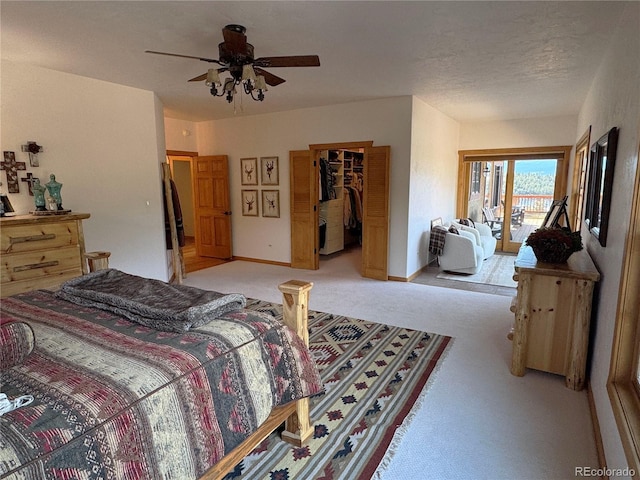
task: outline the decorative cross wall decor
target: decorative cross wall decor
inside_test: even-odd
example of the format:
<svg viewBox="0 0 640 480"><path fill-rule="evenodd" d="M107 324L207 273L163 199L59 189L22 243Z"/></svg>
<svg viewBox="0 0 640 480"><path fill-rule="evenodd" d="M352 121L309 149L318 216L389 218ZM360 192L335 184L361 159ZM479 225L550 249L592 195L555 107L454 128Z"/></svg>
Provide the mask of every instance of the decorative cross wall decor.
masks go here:
<svg viewBox="0 0 640 480"><path fill-rule="evenodd" d="M34 177L32 173L28 172L26 178L21 178L21 181L24 182L28 183L28 187L29 193L30 196L34 196L33 189L33 185L38 178Z"/></svg>
<svg viewBox="0 0 640 480"><path fill-rule="evenodd" d="M19 184L17 170L26 170L26 162L16 162L15 156L15 152L9 151L4 151L4 161L0 162L0 168L6 171L8 193L19 193Z"/></svg>
<svg viewBox="0 0 640 480"><path fill-rule="evenodd" d="M39 160L37 154L44 150L42 146L37 145L37 143L33 141L28 141L26 145L21 145L21 150L24 152L28 152L29 154L30 165L33 167L39 167Z"/></svg>

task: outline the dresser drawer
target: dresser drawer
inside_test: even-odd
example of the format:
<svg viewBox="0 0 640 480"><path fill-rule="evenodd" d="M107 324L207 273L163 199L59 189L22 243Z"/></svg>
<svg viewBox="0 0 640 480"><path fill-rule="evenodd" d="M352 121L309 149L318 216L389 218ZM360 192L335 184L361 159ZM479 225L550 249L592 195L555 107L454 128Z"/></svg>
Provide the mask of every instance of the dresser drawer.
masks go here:
<svg viewBox="0 0 640 480"><path fill-rule="evenodd" d="M344 232L343 228L339 227L341 228L330 229L332 230L327 229L326 238L326 243L333 242L343 242L344 236Z"/></svg>
<svg viewBox="0 0 640 480"><path fill-rule="evenodd" d="M78 246L69 246L47 251L21 253L2 256L0 273L4 290L6 283L10 282L37 278L52 275L71 270L78 271L82 275L80 250Z"/></svg>
<svg viewBox="0 0 640 480"><path fill-rule="evenodd" d="M327 240L324 247L320 251L321 254L328 254L336 252L344 249L344 243L342 239L335 239L331 240Z"/></svg>
<svg viewBox="0 0 640 480"><path fill-rule="evenodd" d="M337 215L342 216L343 210L343 203L342 199L328 200L330 201L321 202L320 207L320 212L326 215Z"/></svg>
<svg viewBox="0 0 640 480"><path fill-rule="evenodd" d="M339 218L330 218L326 219L326 224L328 229L343 229L344 227L343 222L341 217Z"/></svg>
<svg viewBox="0 0 640 480"><path fill-rule="evenodd" d="M3 297L14 295L39 289L58 289L63 282L82 275L82 272L79 267L78 269L53 273L49 275L35 278L16 281L5 284L3 282L1 293Z"/></svg>
<svg viewBox="0 0 640 480"><path fill-rule="evenodd" d="M26 252L70 246L75 246L79 244L77 224L74 222L63 222L58 223L35 225L16 225L9 228L3 226L0 236L0 246L2 254Z"/></svg>

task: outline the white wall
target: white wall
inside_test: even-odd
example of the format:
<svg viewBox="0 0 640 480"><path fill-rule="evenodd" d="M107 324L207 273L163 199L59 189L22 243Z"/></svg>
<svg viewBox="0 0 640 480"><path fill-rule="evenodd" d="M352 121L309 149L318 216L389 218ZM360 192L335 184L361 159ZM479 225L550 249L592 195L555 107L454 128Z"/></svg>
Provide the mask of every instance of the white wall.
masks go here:
<svg viewBox="0 0 640 480"><path fill-rule="evenodd" d="M191 121L169 118L164 118L165 129L166 149L187 152L197 152L197 124Z"/></svg>
<svg viewBox="0 0 640 480"><path fill-rule="evenodd" d="M411 97L400 97L245 117L241 116L223 120L197 123L198 152L202 155L225 154L229 156L230 167L231 197L233 216L233 255L289 263L290 256L289 150L307 150L310 144L373 140L375 145L391 145L391 210L389 275L405 277L406 271L407 219L408 199L408 176L411 153ZM240 191L240 158L274 156L279 157L281 218L245 217L241 216Z"/></svg>
<svg viewBox="0 0 640 480"><path fill-rule="evenodd" d="M640 43L638 39L638 26L640 22L640 3L631 2L627 6L619 29L616 33L607 55L600 67L578 117L576 141L591 124L591 143L595 142L612 127L620 128L613 184L613 191L606 249L601 247L596 239L583 229L582 236L587 249L602 275L598 290L596 316L592 325L595 330L590 380L601 430L607 463L610 468L627 467L626 460L606 389L609 370L625 239L629 227L630 209L636 169L638 168L638 145L640 141Z"/></svg>
<svg viewBox="0 0 640 480"><path fill-rule="evenodd" d="M563 116L561 117L533 118L486 122L465 122L461 124L459 150L484 149L511 148L542 146L574 145L577 122L577 116Z"/></svg>
<svg viewBox="0 0 640 480"><path fill-rule="evenodd" d="M428 245L429 241L430 221L435 218L440 217L447 221L453 219L455 214L458 164L457 150L458 146L459 124L418 98L414 96L412 115L411 158L408 221L407 266L406 277L412 276L429 262Z"/></svg>
<svg viewBox="0 0 640 480"><path fill-rule="evenodd" d="M19 174L20 179L29 171L46 183L51 172L62 185L63 208L92 214L83 224L87 250L111 250L110 265L135 274L167 280L159 162L164 158L164 141L162 105L153 92L128 87L40 68L3 61L1 73L2 93L1 118L1 135L2 151L15 151L17 160L29 163L27 154L19 147L31 139L44 147L44 152L39 155L40 167L29 167ZM11 194L10 199L18 214L25 214L34 208L33 197L29 196L26 184L21 182L19 194Z"/></svg>

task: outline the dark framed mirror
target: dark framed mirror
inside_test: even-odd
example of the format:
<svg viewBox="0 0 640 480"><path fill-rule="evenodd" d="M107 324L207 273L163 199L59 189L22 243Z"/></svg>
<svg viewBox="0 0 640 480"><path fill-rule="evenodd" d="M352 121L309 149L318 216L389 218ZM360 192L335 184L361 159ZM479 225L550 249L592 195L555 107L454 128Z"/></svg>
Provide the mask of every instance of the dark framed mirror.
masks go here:
<svg viewBox="0 0 640 480"><path fill-rule="evenodd" d="M597 238L602 246L606 246L608 224L609 218L616 154L618 134L618 129L615 127L610 130L591 146L588 169L589 173L587 194L585 200L585 222L591 234Z"/></svg>

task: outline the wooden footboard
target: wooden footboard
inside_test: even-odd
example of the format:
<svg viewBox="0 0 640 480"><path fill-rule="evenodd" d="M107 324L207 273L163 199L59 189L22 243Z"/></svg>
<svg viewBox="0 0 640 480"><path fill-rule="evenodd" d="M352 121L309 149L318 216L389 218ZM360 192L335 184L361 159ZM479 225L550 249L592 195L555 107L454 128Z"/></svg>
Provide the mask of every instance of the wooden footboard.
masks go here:
<svg viewBox="0 0 640 480"><path fill-rule="evenodd" d="M281 435L282 439L299 447L308 439L312 432L312 428L309 415L309 402L308 397L279 407L275 408L261 427L236 448L224 457L202 476L200 480L208 480L221 479L263 440L268 436L280 425L285 421L285 429ZM278 286L283 295L283 321L301 337L307 346L309 345L308 322L308 305L309 293L313 285L312 283L296 280L291 280Z"/></svg>

